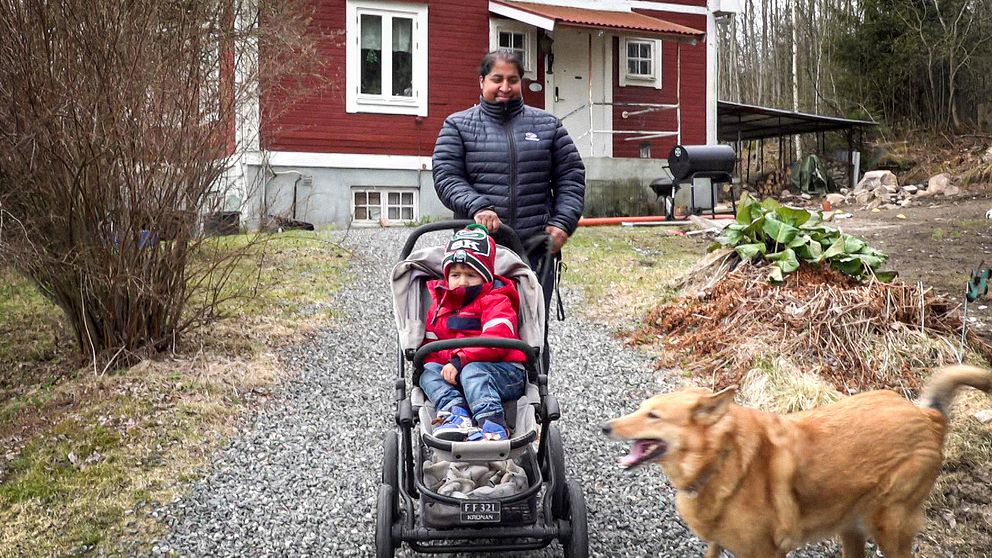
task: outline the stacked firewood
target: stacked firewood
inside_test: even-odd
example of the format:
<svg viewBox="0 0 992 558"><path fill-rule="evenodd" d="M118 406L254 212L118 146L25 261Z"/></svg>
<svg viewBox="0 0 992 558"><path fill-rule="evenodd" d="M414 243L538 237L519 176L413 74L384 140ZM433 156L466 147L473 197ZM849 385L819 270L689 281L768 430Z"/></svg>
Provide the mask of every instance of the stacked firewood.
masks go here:
<svg viewBox="0 0 992 558"><path fill-rule="evenodd" d="M783 191L788 189L791 177L791 168L785 168L760 175L756 178L751 189L760 199L771 197L778 197Z"/></svg>

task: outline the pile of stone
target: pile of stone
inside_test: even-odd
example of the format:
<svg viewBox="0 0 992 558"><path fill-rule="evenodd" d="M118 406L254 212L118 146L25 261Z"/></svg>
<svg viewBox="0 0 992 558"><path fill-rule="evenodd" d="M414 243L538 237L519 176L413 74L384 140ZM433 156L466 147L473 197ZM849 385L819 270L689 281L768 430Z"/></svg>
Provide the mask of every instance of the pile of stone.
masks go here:
<svg viewBox="0 0 992 558"><path fill-rule="evenodd" d="M875 208L892 209L914 205L919 199L937 195L952 196L960 194L960 188L952 183L952 178L945 173L931 177L927 183L911 184L900 186L896 177L891 171L881 170L867 172L852 191L842 187L839 193L828 194L825 199L833 207L855 204L870 210Z"/></svg>

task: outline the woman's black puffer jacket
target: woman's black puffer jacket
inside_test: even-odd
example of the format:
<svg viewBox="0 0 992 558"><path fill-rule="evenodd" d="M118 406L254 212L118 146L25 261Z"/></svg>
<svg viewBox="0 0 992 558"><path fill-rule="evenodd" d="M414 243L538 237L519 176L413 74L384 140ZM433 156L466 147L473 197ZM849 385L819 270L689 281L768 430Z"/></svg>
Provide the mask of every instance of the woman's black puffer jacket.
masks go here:
<svg viewBox="0 0 992 558"><path fill-rule="evenodd" d="M433 175L436 190L442 202L460 218L469 218L482 209L490 208L524 240L544 230L546 225L553 225L572 235L584 209L585 170L577 149L558 118L545 111L525 106L521 98L504 104L480 99L480 105L448 116L440 132L433 152Z"/></svg>

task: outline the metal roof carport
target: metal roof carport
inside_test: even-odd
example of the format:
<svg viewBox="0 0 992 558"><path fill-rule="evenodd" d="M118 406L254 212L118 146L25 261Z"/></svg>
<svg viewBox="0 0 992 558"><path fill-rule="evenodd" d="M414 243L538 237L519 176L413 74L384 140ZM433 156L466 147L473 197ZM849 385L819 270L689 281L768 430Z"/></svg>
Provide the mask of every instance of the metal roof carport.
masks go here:
<svg viewBox="0 0 992 558"><path fill-rule="evenodd" d="M856 169L852 154L854 149L856 132L860 144L862 128L878 126L876 122L817 115L725 101L718 101L717 117L718 141L737 144L737 153L741 153L743 142L757 140L762 144L765 139L779 138L779 165L784 166L783 138L789 138L790 148L793 136L801 134L816 134L818 150L822 153L825 143L823 135L827 132L844 132L848 142L848 176L850 184L854 185ZM792 149L789 149L791 162Z"/></svg>

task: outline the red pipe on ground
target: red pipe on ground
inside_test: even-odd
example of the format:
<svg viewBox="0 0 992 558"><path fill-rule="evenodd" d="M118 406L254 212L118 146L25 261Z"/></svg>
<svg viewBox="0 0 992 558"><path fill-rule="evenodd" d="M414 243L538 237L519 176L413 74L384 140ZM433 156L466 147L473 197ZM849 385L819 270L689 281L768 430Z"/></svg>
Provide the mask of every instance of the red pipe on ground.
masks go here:
<svg viewBox="0 0 992 558"><path fill-rule="evenodd" d="M589 226L618 225L625 223L662 222L669 220L664 216L638 216L634 217L612 217L590 218L581 218L578 223L578 226ZM715 216L700 215L700 217L710 220L730 220L735 219L735 215L725 214L719 214ZM674 221L682 221L688 218L682 218L676 217Z"/></svg>

